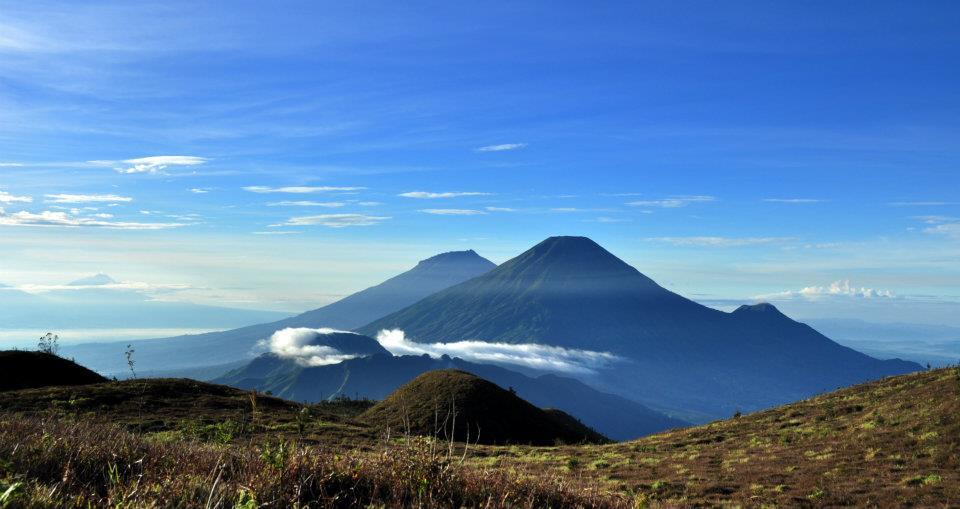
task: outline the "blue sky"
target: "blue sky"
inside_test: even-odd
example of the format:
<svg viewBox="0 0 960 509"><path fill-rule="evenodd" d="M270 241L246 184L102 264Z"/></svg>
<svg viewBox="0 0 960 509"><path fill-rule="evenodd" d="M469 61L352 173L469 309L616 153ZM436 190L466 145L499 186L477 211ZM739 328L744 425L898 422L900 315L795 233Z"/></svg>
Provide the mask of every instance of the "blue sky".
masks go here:
<svg viewBox="0 0 960 509"><path fill-rule="evenodd" d="M0 2L0 283L37 289L103 270L119 280L180 289L157 298L294 311L307 309L375 283L441 251L472 248L499 263L552 234L588 235L669 288L718 307L758 298L773 300L797 316L844 316L960 325L960 92L960 6L953 2L434 2L309 2L267 6L263 3Z"/></svg>

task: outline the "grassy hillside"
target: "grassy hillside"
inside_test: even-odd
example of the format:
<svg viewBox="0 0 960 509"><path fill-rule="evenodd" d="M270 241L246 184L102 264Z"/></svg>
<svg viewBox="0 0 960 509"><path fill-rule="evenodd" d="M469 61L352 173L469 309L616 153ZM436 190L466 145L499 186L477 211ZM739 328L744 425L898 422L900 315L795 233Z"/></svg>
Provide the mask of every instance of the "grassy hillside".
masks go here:
<svg viewBox="0 0 960 509"><path fill-rule="evenodd" d="M306 417L301 417L302 405L260 396L258 418L252 419L248 393L223 387L175 380L121 382L69 388L36 389L0 394L0 506L75 507L159 506L198 507L365 507L369 506L474 507L663 507L698 505L761 506L956 506L960 498L960 369L952 368L893 377L758 413L617 444L556 446L469 446L406 436L389 438L364 433L355 417L368 407L361 403L310 406ZM249 422L231 440L216 431L218 422ZM182 423L208 419L213 433L195 433ZM298 432L298 422L306 422L306 431Z"/></svg>
<svg viewBox="0 0 960 509"><path fill-rule="evenodd" d="M692 428L663 433L635 441L601 446L542 448L485 448L474 457L477 464L548 476L566 473L601 482L610 492L639 493L646 498L680 504L711 504L776 505L935 506L960 504L960 368L950 368L893 377L833 392L794 404Z"/></svg>

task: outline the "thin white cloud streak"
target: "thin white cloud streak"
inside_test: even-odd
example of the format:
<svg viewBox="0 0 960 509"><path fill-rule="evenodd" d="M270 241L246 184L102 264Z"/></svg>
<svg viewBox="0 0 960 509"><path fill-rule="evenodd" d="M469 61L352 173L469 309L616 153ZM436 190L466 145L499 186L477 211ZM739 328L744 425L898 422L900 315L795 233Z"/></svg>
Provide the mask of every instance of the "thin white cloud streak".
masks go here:
<svg viewBox="0 0 960 509"><path fill-rule="evenodd" d="M402 197L420 199L434 199L449 198L469 196L488 196L492 193L480 192L435 192L413 191L399 194L398 196Z"/></svg>
<svg viewBox="0 0 960 509"><path fill-rule="evenodd" d="M172 156L153 156L138 158L128 159L120 161L100 160L87 161L88 163L97 166L104 166L111 167L119 173L126 174L162 174L167 167L178 166L197 166L205 163L209 160L203 157L191 156L174 155Z"/></svg>
<svg viewBox="0 0 960 509"><path fill-rule="evenodd" d="M790 290L777 293L754 296L753 300L790 300L800 298L808 300L815 300L840 297L869 299L880 298L895 298L893 291L851 286L849 280L838 280L827 286L810 286L797 290Z"/></svg>
<svg viewBox="0 0 960 509"><path fill-rule="evenodd" d="M208 188L193 188L189 189L190 192L196 194L205 194L209 193L210 189Z"/></svg>
<svg viewBox="0 0 960 509"><path fill-rule="evenodd" d="M79 203L126 203L134 201L131 197L120 196L112 194L94 195L60 194L47 194L45 197L47 202L52 203L68 203L72 204Z"/></svg>
<svg viewBox="0 0 960 509"><path fill-rule="evenodd" d="M489 145L476 148L475 151L480 152L498 152L505 151L516 150L524 148L529 144L526 143L508 143L502 144Z"/></svg>
<svg viewBox="0 0 960 509"><path fill-rule="evenodd" d="M352 192L366 189L365 187L349 186L288 186L280 187L258 186L248 186L241 188L246 191L261 194L281 193L294 194L327 193L325 192Z"/></svg>
<svg viewBox="0 0 960 509"><path fill-rule="evenodd" d="M701 195L693 195L691 196L675 196L661 199L651 200L640 200L628 202L627 206L642 207L675 208L684 207L692 203L703 203L716 201L716 197Z"/></svg>
<svg viewBox="0 0 960 509"><path fill-rule="evenodd" d="M359 357L357 355L345 354L332 347L314 344L322 335L337 333L355 334L356 333L325 328L316 329L306 328L286 328L276 331L263 345L268 347L270 352L282 358L294 360L299 365L310 367L334 364Z"/></svg>
<svg viewBox="0 0 960 509"><path fill-rule="evenodd" d="M133 281L126 281L113 283L92 285L48 285L26 284L13 287L7 287L33 294L40 294L55 291L69 291L90 290L92 289L101 290L149 292L193 290L197 288L190 285L184 284L157 284Z"/></svg>
<svg viewBox="0 0 960 509"><path fill-rule="evenodd" d="M515 208L503 207L499 207L489 206L484 208L486 209L484 210L491 212L515 212L516 210Z"/></svg>
<svg viewBox="0 0 960 509"><path fill-rule="evenodd" d="M327 202L305 201L283 201L279 202L268 203L267 206L276 207L314 207L337 208L345 206L347 204L343 202Z"/></svg>
<svg viewBox="0 0 960 509"><path fill-rule="evenodd" d="M389 330L383 329L377 335L377 339L383 347L395 355L420 355L427 354L432 357L451 356L475 362L515 365L547 371L590 374L622 359L608 352L572 349L532 343L515 344L488 342L477 340L466 340L447 343L419 343L406 339L404 331L397 329Z"/></svg>
<svg viewBox="0 0 960 509"><path fill-rule="evenodd" d="M646 238L645 241L670 244L678 246L719 247L734 247L780 243L795 240L793 237L732 237L710 236L692 236L690 237L654 237Z"/></svg>
<svg viewBox="0 0 960 509"><path fill-rule="evenodd" d="M24 211L9 213L0 207L0 226L47 227L83 227L124 230L154 230L175 228L187 225L183 223L149 223L114 221L108 221L98 218L71 215L65 212L45 211L34 213Z"/></svg>
<svg viewBox="0 0 960 509"><path fill-rule="evenodd" d="M20 196L12 195L7 192L0 190L0 203L6 204L15 203L31 203L33 200L33 198L28 196Z"/></svg>
<svg viewBox="0 0 960 509"><path fill-rule="evenodd" d="M374 216L363 214L322 214L319 215L292 217L285 222L274 226L308 226L317 225L335 228L341 228L355 226L370 226L375 225L392 218L388 216Z"/></svg>
<svg viewBox="0 0 960 509"><path fill-rule="evenodd" d="M421 209L420 212L435 215L462 216L484 215L488 213L482 210L468 209Z"/></svg>
<svg viewBox="0 0 960 509"><path fill-rule="evenodd" d="M820 199L806 198L767 198L762 200L765 202L774 203L801 204L807 204L820 203L824 201Z"/></svg>
<svg viewBox="0 0 960 509"><path fill-rule="evenodd" d="M922 206L942 206L955 205L960 204L960 202L934 201L900 201L896 202L891 202L887 205L899 207Z"/></svg>

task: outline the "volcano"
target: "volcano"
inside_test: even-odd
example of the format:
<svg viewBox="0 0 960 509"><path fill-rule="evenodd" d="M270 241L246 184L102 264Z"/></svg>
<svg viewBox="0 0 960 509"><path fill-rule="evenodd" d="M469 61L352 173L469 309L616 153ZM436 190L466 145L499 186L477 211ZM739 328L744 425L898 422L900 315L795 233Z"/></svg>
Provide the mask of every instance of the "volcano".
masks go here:
<svg viewBox="0 0 960 509"><path fill-rule="evenodd" d="M808 326L789 319L770 304L749 305L729 313L706 307L667 290L590 239L583 237L551 237L485 274L432 295L408 307L361 327L356 331L373 336L382 329L402 329L408 338L420 342L446 342L466 339L513 343L537 343L570 348L612 352L624 361L585 380L599 388L663 409L688 412L685 417L700 420L728 416L738 410L752 410L799 399L821 392L877 378L919 370L918 364L897 360L879 360L839 345Z"/></svg>

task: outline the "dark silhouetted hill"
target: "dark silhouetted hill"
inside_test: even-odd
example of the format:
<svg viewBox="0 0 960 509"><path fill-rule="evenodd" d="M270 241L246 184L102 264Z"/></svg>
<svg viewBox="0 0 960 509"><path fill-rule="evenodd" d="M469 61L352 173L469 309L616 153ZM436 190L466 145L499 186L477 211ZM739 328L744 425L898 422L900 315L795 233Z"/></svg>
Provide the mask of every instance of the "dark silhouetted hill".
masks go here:
<svg viewBox="0 0 960 509"><path fill-rule="evenodd" d="M0 391L7 391L54 386L72 386L98 383L106 381L104 377L74 362L52 354L34 351L12 351L0 351Z"/></svg>

